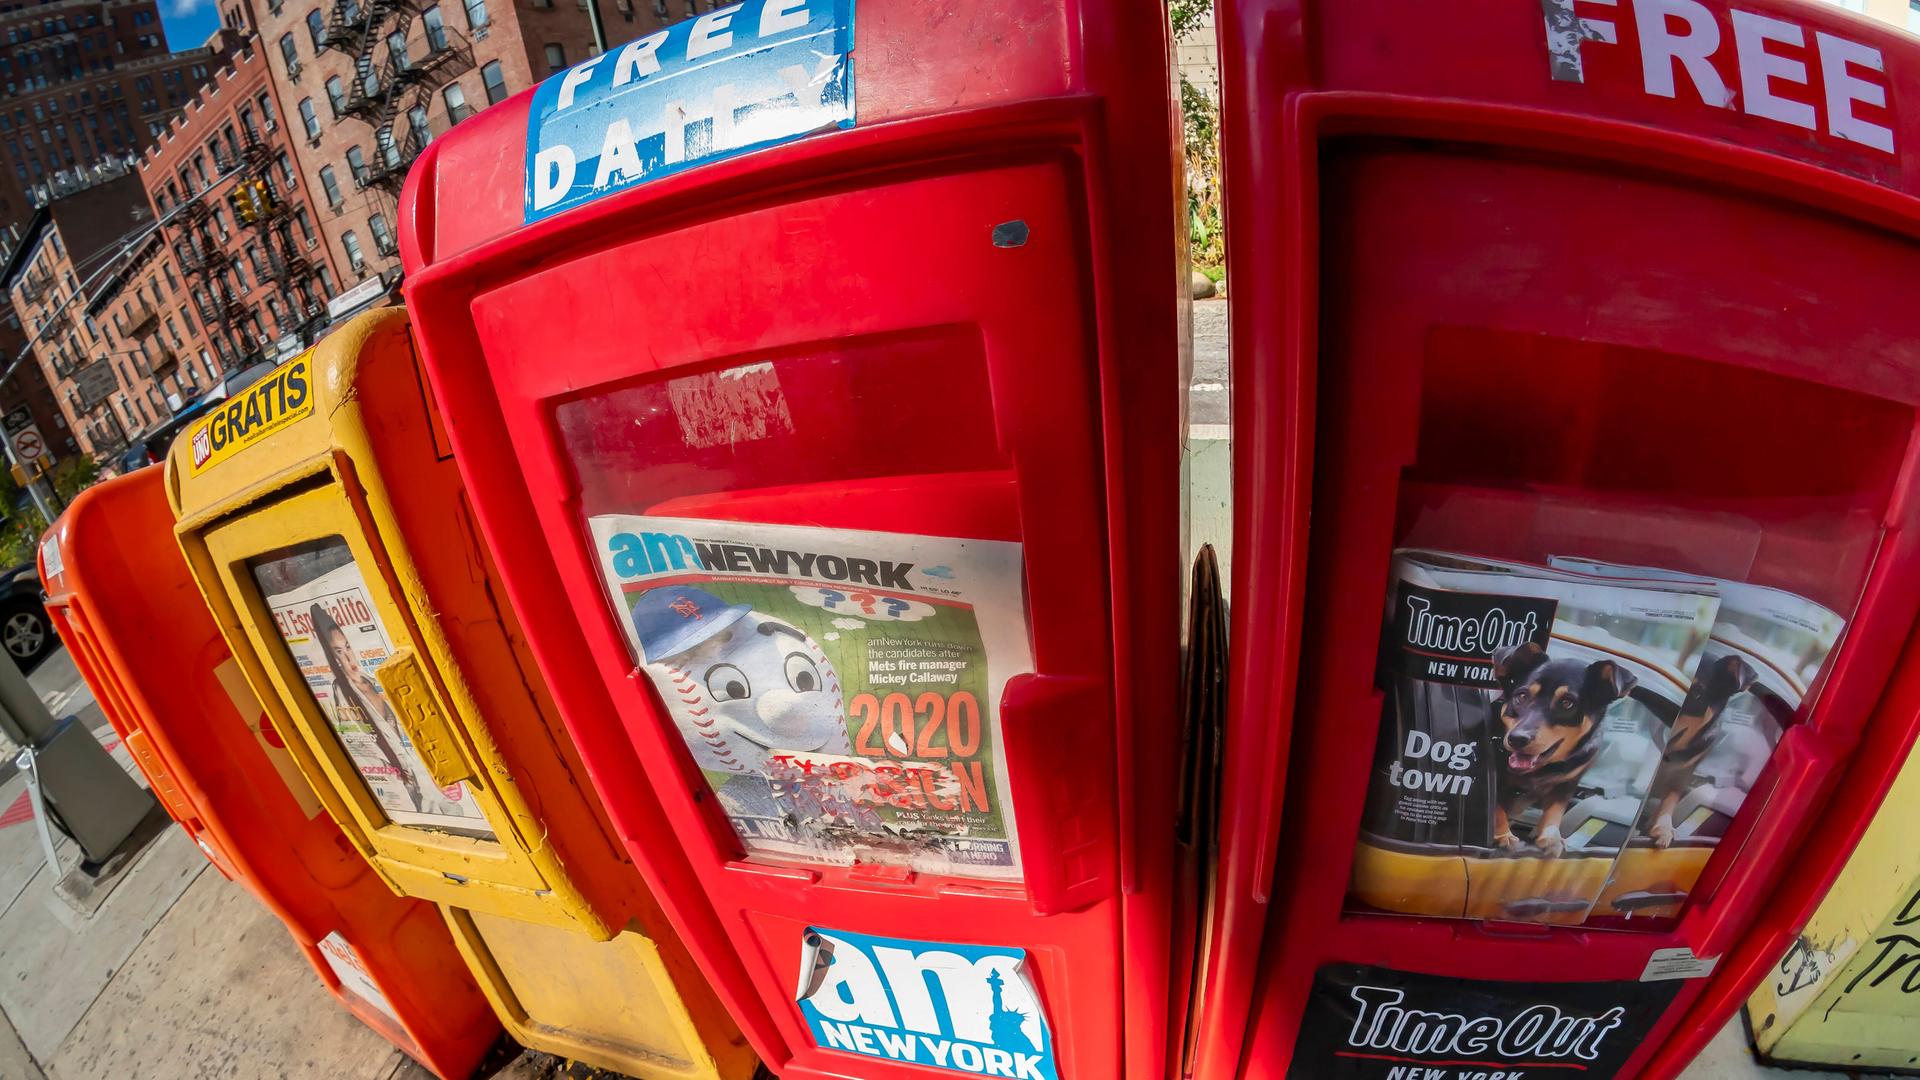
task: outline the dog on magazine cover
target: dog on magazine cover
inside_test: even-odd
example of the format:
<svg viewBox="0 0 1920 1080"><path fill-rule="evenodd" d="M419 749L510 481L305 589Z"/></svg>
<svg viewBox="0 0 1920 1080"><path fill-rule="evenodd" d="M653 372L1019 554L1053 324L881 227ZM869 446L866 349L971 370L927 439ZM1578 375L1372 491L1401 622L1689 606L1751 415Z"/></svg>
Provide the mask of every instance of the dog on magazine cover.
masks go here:
<svg viewBox="0 0 1920 1080"><path fill-rule="evenodd" d="M1672 813L1691 785L1700 763L1721 740L1725 730L1721 719L1731 698L1752 688L1759 674L1739 656L1730 654L1703 662L1669 730L1662 756L1649 789L1648 805L1652 808L1644 830L1658 848L1667 848L1676 836Z"/></svg>
<svg viewBox="0 0 1920 1080"><path fill-rule="evenodd" d="M1635 676L1611 660L1554 659L1539 643L1528 641L1498 651L1492 656L1495 680L1502 694L1496 703L1500 726L1493 732L1503 756L1496 754L1498 780L1493 819L1493 842L1511 853L1524 845L1512 832L1513 819L1530 806L1539 806L1540 815L1532 845L1549 858L1561 856L1566 846L1558 828L1582 778L1602 752L1606 736L1602 719L1607 708L1637 684Z"/></svg>

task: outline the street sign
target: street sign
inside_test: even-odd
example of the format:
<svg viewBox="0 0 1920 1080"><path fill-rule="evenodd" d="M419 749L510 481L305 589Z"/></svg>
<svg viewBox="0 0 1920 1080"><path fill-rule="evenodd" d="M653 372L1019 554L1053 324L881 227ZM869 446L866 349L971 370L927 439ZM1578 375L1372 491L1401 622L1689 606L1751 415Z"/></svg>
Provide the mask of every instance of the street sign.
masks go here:
<svg viewBox="0 0 1920 1080"><path fill-rule="evenodd" d="M35 427L24 430L10 434L16 456L23 464L35 462L47 453L43 438Z"/></svg>
<svg viewBox="0 0 1920 1080"><path fill-rule="evenodd" d="M76 370L74 374L75 389L82 401L83 411L90 411L109 396L119 385L111 364L106 361L96 361Z"/></svg>
<svg viewBox="0 0 1920 1080"><path fill-rule="evenodd" d="M328 301L327 308L330 319L338 321L343 319L360 308L372 302L387 291L388 285L378 277L368 279L332 298Z"/></svg>
<svg viewBox="0 0 1920 1080"><path fill-rule="evenodd" d="M15 460L24 466L39 466L48 453L46 441L34 422L30 409L23 404L7 412L0 420L0 428L4 428L5 436L12 444ZM35 468L29 472L39 471Z"/></svg>

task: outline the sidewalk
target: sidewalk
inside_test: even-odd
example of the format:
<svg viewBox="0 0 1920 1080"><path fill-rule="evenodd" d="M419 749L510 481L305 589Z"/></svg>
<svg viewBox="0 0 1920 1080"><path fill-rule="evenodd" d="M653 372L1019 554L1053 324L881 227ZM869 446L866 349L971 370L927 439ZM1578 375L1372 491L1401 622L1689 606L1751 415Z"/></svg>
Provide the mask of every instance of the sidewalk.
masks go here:
<svg viewBox="0 0 1920 1080"><path fill-rule="evenodd" d="M215 872L182 830L167 822L91 915L83 915L55 892L40 849L23 778L8 768L0 782L0 1020L0 1080L181 1080L185 1078L279 1077L288 1080L426 1080L430 1075L339 1007L298 952L283 926L247 893ZM137 772L63 649L58 650L29 679L56 714L76 713L131 774ZM529 1079L545 1071L552 1059L527 1054L497 1075ZM77 862L75 845L61 837L58 848L64 867Z"/></svg>

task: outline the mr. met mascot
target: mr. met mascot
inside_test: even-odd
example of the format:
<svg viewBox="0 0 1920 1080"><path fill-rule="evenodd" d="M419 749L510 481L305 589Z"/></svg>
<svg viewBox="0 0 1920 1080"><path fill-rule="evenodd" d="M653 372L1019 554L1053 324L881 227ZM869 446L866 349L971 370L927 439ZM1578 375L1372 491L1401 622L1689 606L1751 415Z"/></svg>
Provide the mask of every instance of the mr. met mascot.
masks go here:
<svg viewBox="0 0 1920 1080"><path fill-rule="evenodd" d="M784 753L852 756L839 676L818 644L803 630L741 604L729 604L698 587L666 586L646 591L632 607L632 620L648 672L662 694L698 764L704 770L734 774L716 788L723 807L733 815L785 818L801 826L825 824L819 817L873 817L870 808L860 813L822 780L807 781L799 770L782 768L768 759Z"/></svg>

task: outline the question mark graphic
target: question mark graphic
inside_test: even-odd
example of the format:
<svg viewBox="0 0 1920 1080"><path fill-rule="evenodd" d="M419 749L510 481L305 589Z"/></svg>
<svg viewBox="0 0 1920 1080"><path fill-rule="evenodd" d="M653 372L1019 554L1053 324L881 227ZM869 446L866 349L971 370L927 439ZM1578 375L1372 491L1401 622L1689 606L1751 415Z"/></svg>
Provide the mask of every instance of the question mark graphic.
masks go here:
<svg viewBox="0 0 1920 1080"><path fill-rule="evenodd" d="M817 591L827 601L823 606L830 610L835 610L838 603L847 599L846 594L827 588L821 588Z"/></svg>

